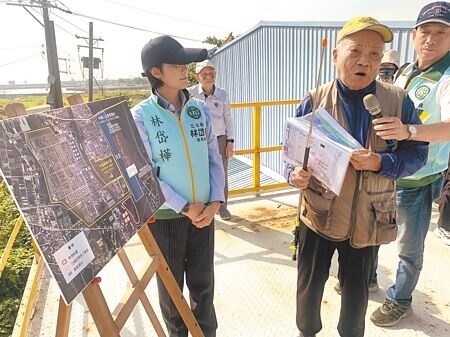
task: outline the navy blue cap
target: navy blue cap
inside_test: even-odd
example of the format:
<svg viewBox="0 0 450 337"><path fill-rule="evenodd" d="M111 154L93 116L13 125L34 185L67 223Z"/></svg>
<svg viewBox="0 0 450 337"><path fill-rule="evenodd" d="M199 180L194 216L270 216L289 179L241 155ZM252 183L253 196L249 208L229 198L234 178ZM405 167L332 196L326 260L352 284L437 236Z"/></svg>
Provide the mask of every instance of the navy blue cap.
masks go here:
<svg viewBox="0 0 450 337"><path fill-rule="evenodd" d="M150 40L150 41L143 46L141 53L141 59L144 72L142 76L148 76L148 73L152 67L158 66L163 63L172 64L180 64L182 65L194 62L201 62L207 58L207 50L199 48L184 48L180 43L170 36L165 35Z"/></svg>
<svg viewBox="0 0 450 337"><path fill-rule="evenodd" d="M433 2L426 5L422 8L418 16L416 23L415 28L419 27L421 25L428 23L441 23L450 26L450 3L445 1L441 1L437 2Z"/></svg>

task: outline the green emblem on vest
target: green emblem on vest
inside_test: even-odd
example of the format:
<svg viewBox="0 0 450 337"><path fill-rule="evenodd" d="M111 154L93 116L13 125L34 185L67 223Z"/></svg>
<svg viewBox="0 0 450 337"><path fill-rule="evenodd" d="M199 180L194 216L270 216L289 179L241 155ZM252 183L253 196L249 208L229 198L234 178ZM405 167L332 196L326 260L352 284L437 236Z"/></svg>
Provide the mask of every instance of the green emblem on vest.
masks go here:
<svg viewBox="0 0 450 337"><path fill-rule="evenodd" d="M196 119L197 119L201 118L201 114L200 110L196 107L195 106L191 106L187 108L187 113L191 118Z"/></svg>
<svg viewBox="0 0 450 337"><path fill-rule="evenodd" d="M430 90L430 88L425 85L421 85L415 92L415 97L420 100L422 100L429 94Z"/></svg>

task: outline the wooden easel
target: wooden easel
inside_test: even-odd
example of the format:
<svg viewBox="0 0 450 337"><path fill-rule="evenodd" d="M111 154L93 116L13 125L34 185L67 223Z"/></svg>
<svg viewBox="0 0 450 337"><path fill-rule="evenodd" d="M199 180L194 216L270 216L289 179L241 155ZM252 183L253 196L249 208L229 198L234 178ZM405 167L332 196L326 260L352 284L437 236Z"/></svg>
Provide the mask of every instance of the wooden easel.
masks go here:
<svg viewBox="0 0 450 337"><path fill-rule="evenodd" d="M95 278L85 289L82 293L101 337L120 337L120 332L138 302L141 302L156 332L159 337L165 337L166 335L145 292L146 287L156 272L160 277L189 331L193 337L205 337L188 305L162 253L147 224L145 224L138 232L139 237L152 260L145 268L140 278L136 274L124 249L119 250L118 255L132 286L124 295L117 307L111 312L99 285L101 278ZM55 337L68 337L72 305L66 305L62 297L60 297ZM5 107L5 111L8 117L14 117L27 114L24 107L21 103L14 103ZM66 98L71 105L83 103L82 95L76 94Z"/></svg>
<svg viewBox="0 0 450 337"><path fill-rule="evenodd" d="M148 253L152 257L152 261L143 273L142 277L139 279L132 266L123 248L118 254L124 268L133 286L129 289L115 309L111 313L107 305L106 301L100 288L98 278L94 279L86 288L83 292L83 295L100 335L106 337L120 337L120 331L123 327L131 314L138 301L140 300L158 336L162 337L166 335L155 313L145 292L146 287L156 272L160 277L163 282L186 325L193 337L205 337L200 328L162 254L147 224L137 233ZM56 333L56 337L67 337L70 323L71 305L66 306L62 298L60 298Z"/></svg>

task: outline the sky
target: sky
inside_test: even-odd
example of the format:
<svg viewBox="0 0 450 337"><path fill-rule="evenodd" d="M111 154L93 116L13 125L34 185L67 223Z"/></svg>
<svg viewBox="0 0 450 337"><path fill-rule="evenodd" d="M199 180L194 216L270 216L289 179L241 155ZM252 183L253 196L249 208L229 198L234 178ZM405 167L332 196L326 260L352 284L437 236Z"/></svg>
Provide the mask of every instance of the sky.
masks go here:
<svg viewBox="0 0 450 337"><path fill-rule="evenodd" d="M103 56L101 49L94 50L94 56L103 60L103 71L94 69L94 76L97 80L140 77L141 70L140 52L143 45L151 39L162 34L172 35L186 47L213 48L201 42L208 36L213 35L222 39L231 31L235 37L245 33L262 21L345 21L356 16L371 16L381 21L415 21L419 11L429 0L258 0L235 0L202 2L198 1L164 0L51 0L50 4L59 7L50 9L50 18L55 24L59 63L62 81L79 80L88 77L87 69L82 70L79 58L88 56L88 41L82 38L89 36L89 21L93 22L94 38L102 38L96 46L103 49ZM44 29L38 21L42 22L41 9L34 7L28 7L29 14L23 7L9 4L37 4L37 0L0 0L0 85L13 81L17 83L47 83L48 67L45 52L45 38Z"/></svg>

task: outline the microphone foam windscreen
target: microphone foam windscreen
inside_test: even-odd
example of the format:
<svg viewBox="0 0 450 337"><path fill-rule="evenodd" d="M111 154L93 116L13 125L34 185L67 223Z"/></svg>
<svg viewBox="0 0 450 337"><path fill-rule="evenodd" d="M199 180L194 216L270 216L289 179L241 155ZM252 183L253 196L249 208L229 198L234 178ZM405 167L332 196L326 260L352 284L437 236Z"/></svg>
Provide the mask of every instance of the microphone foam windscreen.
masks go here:
<svg viewBox="0 0 450 337"><path fill-rule="evenodd" d="M371 115L375 115L378 114L381 110L379 102L376 96L372 94L368 94L363 98L363 102L365 107L369 112Z"/></svg>

